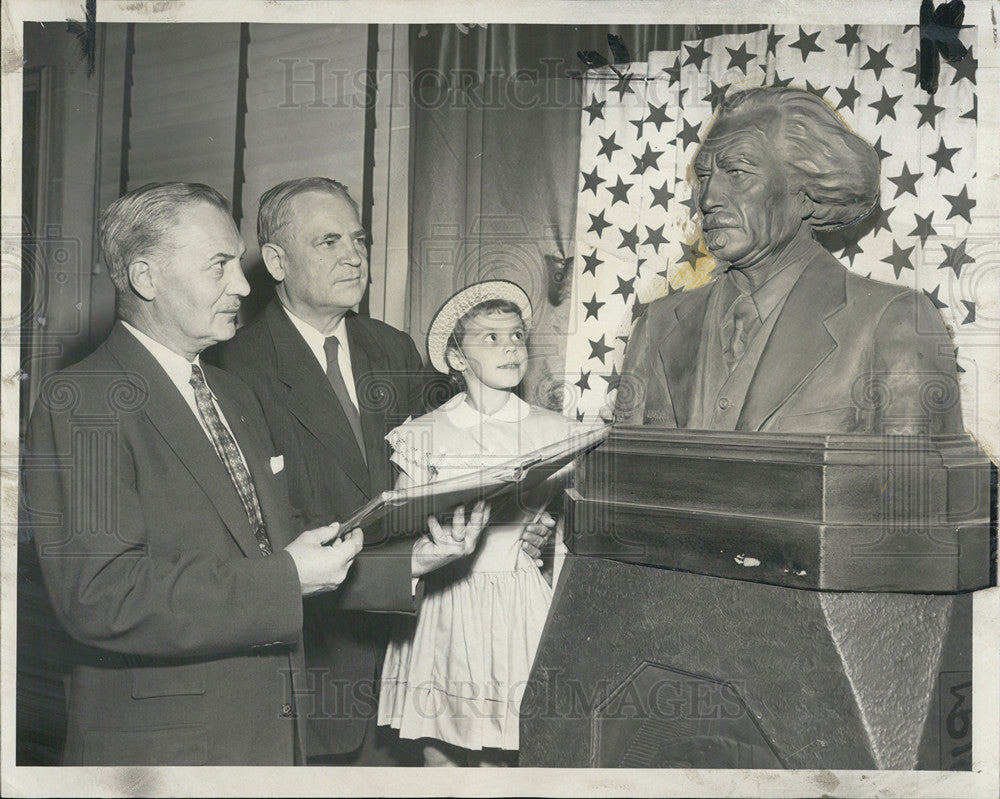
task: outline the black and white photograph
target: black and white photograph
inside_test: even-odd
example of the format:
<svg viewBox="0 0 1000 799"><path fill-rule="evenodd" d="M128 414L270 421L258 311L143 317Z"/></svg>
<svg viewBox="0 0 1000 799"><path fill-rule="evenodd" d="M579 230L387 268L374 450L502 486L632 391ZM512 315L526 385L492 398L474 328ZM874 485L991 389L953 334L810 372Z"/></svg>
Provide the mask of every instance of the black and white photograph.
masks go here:
<svg viewBox="0 0 1000 799"><path fill-rule="evenodd" d="M1000 792L1000 593L996 583L1000 449L1000 6L991 0L856 2L467 2L18 0L2 8L2 672L0 760L3 796L347 796L996 797Z"/></svg>

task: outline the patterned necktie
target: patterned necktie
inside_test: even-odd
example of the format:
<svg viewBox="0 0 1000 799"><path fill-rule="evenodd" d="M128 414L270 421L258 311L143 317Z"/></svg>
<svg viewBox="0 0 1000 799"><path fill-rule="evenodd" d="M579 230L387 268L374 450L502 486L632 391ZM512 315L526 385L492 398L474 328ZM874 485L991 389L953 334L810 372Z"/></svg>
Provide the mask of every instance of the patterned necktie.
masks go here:
<svg viewBox="0 0 1000 799"><path fill-rule="evenodd" d="M729 335L728 342L724 353L729 371L733 371L744 355L750 335L754 331L759 318L755 304L751 296L747 294L741 294L731 307L725 327Z"/></svg>
<svg viewBox="0 0 1000 799"><path fill-rule="evenodd" d="M339 341L336 336L330 336L325 339L324 346L327 362L327 377L338 399L351 426L363 459L367 463L364 440L359 411L351 400L346 384L339 366L338 357Z"/></svg>
<svg viewBox="0 0 1000 799"><path fill-rule="evenodd" d="M223 422L216 408L202 371L198 365L192 363L192 374L190 383L194 390L197 409L216 451L226 468L243 505L260 550L265 556L273 553L267 534L254 485L250 474L232 435Z"/></svg>

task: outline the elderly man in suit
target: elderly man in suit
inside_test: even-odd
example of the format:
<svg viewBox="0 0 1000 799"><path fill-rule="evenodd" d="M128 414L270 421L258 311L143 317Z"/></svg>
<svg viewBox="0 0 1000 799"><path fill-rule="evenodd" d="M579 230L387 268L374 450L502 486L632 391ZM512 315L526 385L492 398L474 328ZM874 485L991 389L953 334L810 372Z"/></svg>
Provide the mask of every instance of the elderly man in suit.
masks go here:
<svg viewBox="0 0 1000 799"><path fill-rule="evenodd" d="M47 379L29 425L25 447L25 525L34 535L44 580L57 615L74 642L68 696L68 728L63 763L77 765L295 764L304 761L304 724L309 698L301 645L302 597L337 590L342 607L413 608L408 573L397 587L391 575L372 574L345 583L364 536L356 530L339 539L336 524L298 532L288 500L283 460L273 448L258 400L238 378L200 362L201 350L234 334L240 299L250 291L240 265L243 246L225 199L207 185L149 184L115 201L101 217L101 242L117 294L119 318L107 340L82 362ZM427 564L460 557L479 533L473 523L424 548Z"/></svg>
<svg viewBox="0 0 1000 799"><path fill-rule="evenodd" d="M801 89L767 87L741 92L727 98L696 157L694 167L705 243L724 268L712 285L653 301L638 321L629 339L615 411L615 421L683 428L794 432L938 433L963 431L953 350L939 314L922 293L860 277L848 271L814 239L813 231L846 226L865 217L878 202L879 161L872 147L847 129L824 101Z"/></svg>
<svg viewBox="0 0 1000 799"><path fill-rule="evenodd" d="M322 524L352 511L395 483L384 435L407 418L425 412L423 364L410 337L384 323L354 312L369 284L366 233L361 224L357 205L343 184L322 176L282 182L261 197L257 223L258 240L265 265L277 284L276 297L257 318L211 354L219 365L242 378L258 395L276 446L285 454L292 504L302 513L307 524ZM346 613L337 596L331 595L306 604L306 651L308 668L317 696L317 712L309 717L310 763L351 765L421 765L419 754L404 750L392 734L376 728L376 674L381 665L389 633L388 618L369 613ZM410 558L410 544L404 540L367 546L356 562L351 579L398 568ZM535 558L554 523L548 516L525 531L522 547Z"/></svg>

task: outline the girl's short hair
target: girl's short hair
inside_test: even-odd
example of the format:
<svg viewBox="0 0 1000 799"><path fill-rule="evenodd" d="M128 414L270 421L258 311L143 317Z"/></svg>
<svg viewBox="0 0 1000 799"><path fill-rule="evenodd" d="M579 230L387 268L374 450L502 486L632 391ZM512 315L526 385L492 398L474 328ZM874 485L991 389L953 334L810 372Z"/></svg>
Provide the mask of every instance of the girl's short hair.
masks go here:
<svg viewBox="0 0 1000 799"><path fill-rule="evenodd" d="M446 349L460 349L461 340L464 336L468 322L478 317L492 313L507 312L517 314L521 319L521 309L514 303L507 300L497 299L485 301L474 306L456 321L448 341Z"/></svg>
<svg viewBox="0 0 1000 799"><path fill-rule="evenodd" d="M468 322L481 316L493 313L514 313L524 322L520 307L516 304L508 300L498 299L491 299L480 303L474 306L457 320L448 339L445 351L452 350L461 351L461 343L466 331ZM453 369L449 362L449 378L464 389L465 381L461 373Z"/></svg>
<svg viewBox="0 0 1000 799"><path fill-rule="evenodd" d="M530 299L521 287L509 280L497 279L471 284L453 294L441 307L433 317L427 333L427 350L432 366L441 373L448 374L450 370L446 357L449 346L458 348L465 333L465 325L474 317L490 311L516 312L525 328L531 323L532 311Z"/></svg>

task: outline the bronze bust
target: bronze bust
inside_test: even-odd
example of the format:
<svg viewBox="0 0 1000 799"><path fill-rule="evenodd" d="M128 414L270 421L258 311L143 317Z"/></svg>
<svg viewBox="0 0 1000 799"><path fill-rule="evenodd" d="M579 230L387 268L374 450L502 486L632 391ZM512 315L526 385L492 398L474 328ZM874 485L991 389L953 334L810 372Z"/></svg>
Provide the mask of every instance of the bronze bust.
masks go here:
<svg viewBox="0 0 1000 799"><path fill-rule="evenodd" d="M863 278L849 271L814 239L814 230L849 226L869 214L878 202L879 161L873 147L850 131L824 101L801 89L765 87L733 94L724 102L695 159L696 190L705 244L724 269L712 285L653 301L635 325L628 344L614 415L617 422L700 429L791 432L938 433L963 431L953 350L943 322L928 298L910 289Z"/></svg>

